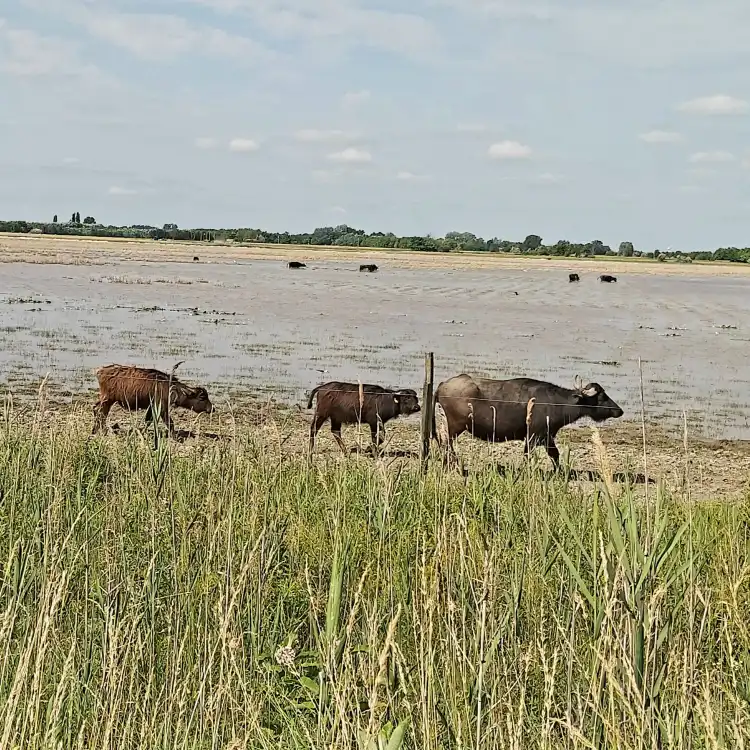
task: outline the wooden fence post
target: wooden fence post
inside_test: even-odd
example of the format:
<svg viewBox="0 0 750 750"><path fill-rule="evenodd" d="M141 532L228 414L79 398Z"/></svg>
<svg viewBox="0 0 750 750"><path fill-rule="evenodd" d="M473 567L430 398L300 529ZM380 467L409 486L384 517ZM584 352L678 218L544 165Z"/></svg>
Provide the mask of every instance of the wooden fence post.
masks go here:
<svg viewBox="0 0 750 750"><path fill-rule="evenodd" d="M434 364L434 354L430 352L425 355L425 375L422 400L421 445L420 455L422 472L426 471L430 448L432 428L433 414Z"/></svg>

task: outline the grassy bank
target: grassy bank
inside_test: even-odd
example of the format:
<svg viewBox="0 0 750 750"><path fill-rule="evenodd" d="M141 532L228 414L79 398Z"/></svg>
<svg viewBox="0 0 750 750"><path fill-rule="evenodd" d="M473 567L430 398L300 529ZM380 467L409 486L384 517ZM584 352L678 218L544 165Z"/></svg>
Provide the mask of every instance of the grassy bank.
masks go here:
<svg viewBox="0 0 750 750"><path fill-rule="evenodd" d="M551 479L527 470L510 477L487 471L466 479L434 468L422 479L415 462L395 468L357 457L348 462L282 457L246 429L230 441L159 442L156 447L137 435L88 439L89 422L62 416L37 424L7 412L0 424L0 645L0 747L7 748L439 748L740 747L750 741L749 503L692 503L688 495L673 498L654 487L647 505L634 502L627 487L607 482L585 494L561 477ZM601 449L600 460L605 476L609 459Z"/></svg>

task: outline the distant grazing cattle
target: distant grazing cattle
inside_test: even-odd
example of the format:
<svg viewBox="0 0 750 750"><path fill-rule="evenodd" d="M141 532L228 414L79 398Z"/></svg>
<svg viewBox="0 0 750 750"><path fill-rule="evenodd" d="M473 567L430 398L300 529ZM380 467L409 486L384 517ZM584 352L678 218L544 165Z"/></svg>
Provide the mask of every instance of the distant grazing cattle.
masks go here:
<svg viewBox="0 0 750 750"><path fill-rule="evenodd" d="M194 256L193 259L193 261L199 261L199 257L198 256Z"/></svg>
<svg viewBox="0 0 750 750"><path fill-rule="evenodd" d="M364 264L359 266L359 271L362 272L375 272L378 270L378 266L374 264Z"/></svg>
<svg viewBox="0 0 750 750"><path fill-rule="evenodd" d="M525 440L524 453L542 444L555 465L559 463L559 451L555 443L555 436L560 429L584 417L589 417L597 422L623 416L623 411L605 392L599 384L593 382L583 386L579 384L572 390L543 381L526 378L495 380L461 374L439 384L435 392L435 412L441 407L447 426L447 436L443 430L442 436L447 440L447 457L455 457L453 442L458 435L468 430L475 438L490 442ZM436 419L433 415L432 436L438 438ZM533 407L529 405L530 399L534 399Z"/></svg>
<svg viewBox="0 0 750 750"><path fill-rule="evenodd" d="M295 269L306 268L306 264L302 262L294 261L292 261L288 263L288 268L293 269Z"/></svg>
<svg viewBox="0 0 750 750"><path fill-rule="evenodd" d="M174 366L171 375L158 370L116 364L112 364L98 368L95 372L99 385L99 399L94 408L95 422L92 435L106 427L107 416L115 404L130 410L146 409L145 422L153 422L154 410L158 408L161 418L168 427L170 435L175 436L174 426L170 415L170 408L174 406L189 409L197 413L211 413L214 409L205 388L189 386L175 378L174 373L181 362Z"/></svg>
<svg viewBox="0 0 750 750"><path fill-rule="evenodd" d="M579 275L576 273L570 273L569 276L569 282L576 282L580 281Z"/></svg>
<svg viewBox="0 0 750 750"><path fill-rule="evenodd" d="M342 424L369 424L373 445L376 452L383 440L385 423L394 418L419 412L420 408L416 391L409 389L393 390L376 385L362 384L362 401L360 397L359 384L340 382L328 382L313 389L309 397L307 408L311 409L316 395L317 399L313 420L311 425L309 449L312 454L316 435L326 420L330 419L331 432L343 452L347 450L341 436Z"/></svg>
<svg viewBox="0 0 750 750"><path fill-rule="evenodd" d="M617 278L614 276L606 274L604 274L599 276L599 280L602 282L612 283L613 282L617 282Z"/></svg>

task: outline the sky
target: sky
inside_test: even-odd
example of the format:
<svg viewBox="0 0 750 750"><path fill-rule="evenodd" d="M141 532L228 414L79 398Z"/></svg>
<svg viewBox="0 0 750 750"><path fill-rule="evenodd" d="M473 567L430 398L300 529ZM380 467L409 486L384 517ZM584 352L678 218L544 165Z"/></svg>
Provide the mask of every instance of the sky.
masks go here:
<svg viewBox="0 0 750 750"><path fill-rule="evenodd" d="M6 0L0 12L0 218L36 220L92 215L101 223L260 228L291 232L344 223L370 231L391 231L403 235L470 231L480 236L519 240L533 232L546 242L600 240L614 247L628 239L639 249L705 249L750 245L750 2L742 0L472 0Z"/></svg>

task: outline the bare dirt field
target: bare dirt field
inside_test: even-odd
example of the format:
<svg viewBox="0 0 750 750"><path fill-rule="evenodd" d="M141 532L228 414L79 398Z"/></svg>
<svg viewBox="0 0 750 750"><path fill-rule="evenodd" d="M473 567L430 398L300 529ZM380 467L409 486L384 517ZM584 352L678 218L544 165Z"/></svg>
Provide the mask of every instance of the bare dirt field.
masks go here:
<svg viewBox="0 0 750 750"><path fill-rule="evenodd" d="M606 425L602 434L618 463L644 468L640 416L646 416L649 472L684 483L686 465L703 494L733 496L745 490L750 464L750 375L745 367L750 328L747 304L750 276L742 266L649 264L612 261L555 261L300 248L264 248L1 236L0 383L19 400L35 390L44 376L58 404L91 402L95 386L92 368L114 361L169 369L177 360L186 360L179 373L185 380L205 382L223 414L245 414L230 408L252 399L303 406L307 390L322 381L338 379L420 388L423 352L435 351L437 381L466 370L501 378L527 374L570 386L575 376L599 382L626 411L624 419ZM590 430L565 430L577 463L590 464ZM284 448L303 449L308 418L294 411ZM413 419L393 431L403 450L416 450L416 427ZM358 264L368 260L381 266L376 274L358 273ZM602 270L616 273L618 284L601 284L596 277ZM484 456L521 453L516 446L478 454ZM306 260L307 269L288 270L286 259ZM333 442L323 433L320 451L336 454ZM580 284L568 284L566 272L573 267L581 276ZM683 447L683 428L687 427L688 451ZM204 423L222 424L219 416ZM227 435L227 422L217 433Z"/></svg>

